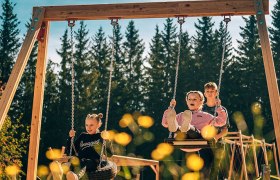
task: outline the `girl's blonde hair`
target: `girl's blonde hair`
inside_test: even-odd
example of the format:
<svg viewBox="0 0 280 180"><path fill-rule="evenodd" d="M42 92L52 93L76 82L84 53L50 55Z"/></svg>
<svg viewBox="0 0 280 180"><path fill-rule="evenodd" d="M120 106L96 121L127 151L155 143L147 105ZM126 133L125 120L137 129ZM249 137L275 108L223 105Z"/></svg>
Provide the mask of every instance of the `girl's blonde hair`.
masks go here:
<svg viewBox="0 0 280 180"><path fill-rule="evenodd" d="M202 92L200 91L190 91L186 93L186 101L188 99L188 95L192 93L198 94L200 98L201 101L204 102L204 96Z"/></svg>
<svg viewBox="0 0 280 180"><path fill-rule="evenodd" d="M91 119L95 119L99 122L101 123L102 121L101 120L103 116L103 114L101 113L97 113L99 114L88 114L86 118L86 120Z"/></svg>

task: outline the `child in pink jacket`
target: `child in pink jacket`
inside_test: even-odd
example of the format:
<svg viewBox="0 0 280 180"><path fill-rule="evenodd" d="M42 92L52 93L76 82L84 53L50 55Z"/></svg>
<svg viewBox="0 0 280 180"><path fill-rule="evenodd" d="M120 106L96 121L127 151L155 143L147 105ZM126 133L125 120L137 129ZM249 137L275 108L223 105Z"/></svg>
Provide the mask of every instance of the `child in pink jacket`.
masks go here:
<svg viewBox="0 0 280 180"><path fill-rule="evenodd" d="M168 128L170 132L177 132L175 131L179 130L182 132L186 132L188 136L188 134L193 134L188 132L189 131L194 131L199 134L202 128L206 126L207 125L212 124L213 126L220 127L225 125L227 120L227 115L223 108L219 107L215 110L218 112L216 117L208 113L202 111L202 106L204 101L204 97L201 91L189 91L186 95L186 102L189 109L185 111L178 114L177 115L174 109L176 105L176 103L175 98L171 100L169 108L164 112L162 120L162 125L167 128ZM192 138L199 138L197 137L189 137Z"/></svg>

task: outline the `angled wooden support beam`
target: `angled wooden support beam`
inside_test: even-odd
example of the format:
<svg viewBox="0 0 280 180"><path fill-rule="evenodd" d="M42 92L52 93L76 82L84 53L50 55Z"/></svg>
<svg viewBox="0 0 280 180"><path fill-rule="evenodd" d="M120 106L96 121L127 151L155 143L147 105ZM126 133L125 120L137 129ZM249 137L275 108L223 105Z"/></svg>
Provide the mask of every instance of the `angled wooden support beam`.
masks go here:
<svg viewBox="0 0 280 180"><path fill-rule="evenodd" d="M0 131L1 129L12 101L19 83L25 68L31 52L37 36L40 30L44 15L44 8L34 8L33 11L33 20L32 20L30 28L29 28L21 49L19 53L15 64L13 68L7 84L6 88L0 101Z"/></svg>
<svg viewBox="0 0 280 180"><path fill-rule="evenodd" d="M41 124L43 104L44 91L45 81L47 53L48 40L49 26L49 22L43 22L42 25L40 33L41 34L38 38L39 45L38 46L38 51L36 69L36 74L34 88L34 94L32 112L32 117L30 137L28 160L27 179L34 180L36 179L39 148L40 133L41 129Z"/></svg>
<svg viewBox="0 0 280 180"><path fill-rule="evenodd" d="M88 5L79 5L57 6L45 6L46 10L45 20L52 21L64 21L69 19L82 20L104 20L112 18L130 19L141 18L163 18L181 16L195 17L208 16L236 15L251 15L255 14L254 5L254 0L196 0L198 1L189 0L187 1L158 2L138 3L108 4ZM268 0L264 0L264 7L265 13L269 14L269 9Z"/></svg>
<svg viewBox="0 0 280 180"><path fill-rule="evenodd" d="M280 156L280 104L279 91L277 81L272 53L269 39L268 30L266 23L264 9L262 0L254 0L256 14L258 27L258 30L260 38L262 52L265 72L267 83L270 102L273 120L274 126L274 130L276 138L277 147L278 151L278 156Z"/></svg>

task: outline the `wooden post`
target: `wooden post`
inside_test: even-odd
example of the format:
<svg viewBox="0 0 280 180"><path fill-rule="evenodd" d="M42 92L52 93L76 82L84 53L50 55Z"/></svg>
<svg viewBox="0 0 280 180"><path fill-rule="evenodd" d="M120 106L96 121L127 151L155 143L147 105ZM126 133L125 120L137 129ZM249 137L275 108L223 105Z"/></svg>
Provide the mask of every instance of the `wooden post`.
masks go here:
<svg viewBox="0 0 280 180"><path fill-rule="evenodd" d="M280 103L278 86L275 71L274 63L270 44L269 39L268 32L265 19L263 4L262 0L254 0L256 13L258 28L260 39L262 51L264 66L266 77L271 108L274 126L274 130L276 138L278 153L278 157L280 154L280 128L279 124L280 118Z"/></svg>
<svg viewBox="0 0 280 180"><path fill-rule="evenodd" d="M239 138L241 152L242 162L243 169L245 177L245 180L248 180L248 177L246 163L245 154L243 146L243 142L241 130L239 132L239 136L240 140Z"/></svg>
<svg viewBox="0 0 280 180"><path fill-rule="evenodd" d="M244 172L244 168L243 167L241 171L240 180L244 179L243 178ZM244 149L245 159L246 157L247 151L249 147L248 145L245 145L245 151Z"/></svg>
<svg viewBox="0 0 280 180"><path fill-rule="evenodd" d="M43 8L34 8L33 11L33 21L31 22L31 26L28 31L26 37L24 41L21 49L18 55L17 59L10 76L8 81L7 84L6 88L0 101L0 131L4 122L14 96L20 80L22 76L34 44L42 23L43 18L45 9Z"/></svg>
<svg viewBox="0 0 280 180"><path fill-rule="evenodd" d="M254 137L252 134L252 140L253 138L252 142L252 146L253 154L255 169L256 173L256 177L259 177L259 173L258 164L256 152L256 147L255 143L256 143L254 139Z"/></svg>
<svg viewBox="0 0 280 180"><path fill-rule="evenodd" d="M43 106L44 88L45 83L46 65L46 60L48 40L49 24L49 22L43 22L42 25L40 34L41 36L42 37L38 37L39 42L37 59L36 70L36 75L34 89L34 93L32 113L31 131L30 140L28 160L27 177L27 179L32 180L36 180L38 158L39 146L39 144L41 127L42 111Z"/></svg>
<svg viewBox="0 0 280 180"><path fill-rule="evenodd" d="M235 153L236 147L237 146L236 143L233 145L232 151L230 152L232 152L230 164L229 172L228 176L228 180L231 180L231 178L233 170L233 166Z"/></svg>
<svg viewBox="0 0 280 180"><path fill-rule="evenodd" d="M279 172L278 160L277 155L275 143L273 143L272 149L273 147L274 161L277 174L278 177L280 177Z"/></svg>
<svg viewBox="0 0 280 180"><path fill-rule="evenodd" d="M268 160L266 146L265 140L263 138L262 142L262 146L261 146L263 150L265 164L262 165L262 178L265 180L270 180L270 166L268 162Z"/></svg>

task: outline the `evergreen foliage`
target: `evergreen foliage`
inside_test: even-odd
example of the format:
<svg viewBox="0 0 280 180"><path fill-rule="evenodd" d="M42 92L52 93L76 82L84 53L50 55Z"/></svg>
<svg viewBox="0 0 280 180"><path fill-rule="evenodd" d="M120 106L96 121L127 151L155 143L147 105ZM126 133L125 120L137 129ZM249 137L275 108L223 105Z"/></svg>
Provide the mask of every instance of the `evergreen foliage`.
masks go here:
<svg viewBox="0 0 280 180"><path fill-rule="evenodd" d="M241 30L240 35L243 39L238 41L239 46L237 51L238 55L236 58L239 65L234 71L240 75L234 76L236 79L238 90L238 97L235 97L240 100L239 107L238 106L240 112L247 108L251 107L252 103L257 102L262 103L263 107L264 116L269 118L270 111L267 86L261 50L260 43L255 16L251 16L247 18L243 17L245 23L245 27L240 27ZM252 132L254 125L252 119L253 119L253 115L250 110L243 112L250 131Z"/></svg>
<svg viewBox="0 0 280 180"><path fill-rule="evenodd" d="M163 98L168 99L169 102L173 95L173 90L175 79L175 73L177 58L178 49L177 46L177 39L176 41L177 35L176 30L177 30L176 26L173 23L173 19L167 17L165 25L164 23L164 30L162 31L163 51L164 49L163 55L164 53L164 64L165 74L162 79L165 79L165 83L164 83L162 88L164 89L166 94ZM166 103L167 104L170 102Z"/></svg>
<svg viewBox="0 0 280 180"><path fill-rule="evenodd" d="M60 58L59 64L48 61L46 78L39 163L46 163L45 152L49 146L60 148L65 143L71 123L71 53L73 53L75 76L75 130L80 131L84 128L84 120L87 113L106 113L110 61L113 57L114 66L111 97L109 113L109 129L127 132L134 136L131 144L124 148L129 153L139 154L146 158L150 158L152 150L168 136L168 131L162 127L161 122L162 115L173 96L176 65L178 55L179 39L179 24L175 24L171 18L167 18L162 30L156 24L154 35L151 40L147 57L145 57L145 45L133 20L129 22L123 35L119 24L112 29L116 41L112 41L112 35L107 36L101 26L91 38L86 24L82 20L73 35L74 49L71 49L69 29L66 29L60 39L61 43L57 52ZM177 102L176 111L180 112L187 109L185 102L185 93L190 90L198 90L203 91L203 86L206 82L213 81L218 83L222 57L223 43L226 43L222 81L220 96L222 103L228 110L232 127L229 131L235 131L240 129L234 115L237 111L242 113L248 126L245 133L258 135L254 137L268 137L268 143L276 139L270 135L273 130L273 126L259 38L257 27L257 19L253 16L243 17L246 26L240 28L241 39L237 41L239 47L234 51L230 34L226 31L224 22L220 22L216 30L211 17L201 17L195 24L196 33L191 37L187 30L182 32L180 55L180 60L176 98ZM28 125L31 119L31 114L35 76L37 49L37 41L32 51L16 96L14 104L9 113L14 114L8 118L0 132L0 138L4 144L0 149L1 153L0 158L0 171L12 163L22 166L22 158L26 151L23 147L27 140ZM20 44L18 36L19 32L18 27L19 23L16 16L13 12L14 4L9 0L3 0L2 7L0 36L0 77L5 83L10 74ZM275 65L279 83L280 69L280 32L280 1L278 0L272 13L273 20L270 35ZM156 123L149 130L139 126L134 122L133 126L124 129L119 126L119 121L124 113L134 113L134 120L139 116L139 112L152 116ZM262 112L258 114L251 113L251 105L256 102L262 106ZM150 130L154 135L152 143L143 140L144 134ZM261 125L260 118L265 123ZM25 25L29 28L29 22ZM228 26L233 26L230 22Z"/></svg>
<svg viewBox="0 0 280 180"><path fill-rule="evenodd" d="M91 103L95 103L94 104L93 106L95 111L101 112L105 112L106 110L107 99L106 99L108 92L108 87L110 64L110 52L108 44L103 30L101 26L97 32L92 39L92 52L91 50L92 58L91 64L92 69L89 78L90 81L91 79L91 83L89 87L93 87L92 88L89 92L91 92L88 97L89 99L91 96L92 100ZM91 93L94 92L96 93Z"/></svg>
<svg viewBox="0 0 280 180"><path fill-rule="evenodd" d="M203 17L198 19L198 23L195 23L196 33L193 44L194 44L194 53L195 65L193 68L196 73L196 74L200 74L193 77L193 81L196 82L196 87L193 88L196 89L202 89L204 84L207 82L212 81L216 82L218 79L217 74L212 72L216 72L219 68L219 63L216 61L220 62L220 59L216 58L215 55L215 47L216 43L215 40L215 36L213 28L214 24L211 17Z"/></svg>
<svg viewBox="0 0 280 180"><path fill-rule="evenodd" d="M28 143L29 135L29 127L24 126L21 122L21 116L12 123L11 117L7 117L4 123L0 132L0 136L1 142L0 150L1 154L0 155L0 178L3 179L7 179L9 178L5 172L6 171L4 171L6 167L14 165L20 168L23 166L22 161L23 156L27 153L26 147L26 143Z"/></svg>
<svg viewBox="0 0 280 180"><path fill-rule="evenodd" d="M54 63L50 60L48 60L46 71L46 77L45 88L44 99L45 99L43 107L42 129L41 138L42 139L41 144L41 158L45 160L45 153L49 147L56 148L61 148L62 144L61 143L65 142L68 134L68 130L70 129L70 120L66 119L60 114L59 105L59 96L58 90L59 92L58 85L59 84L57 75L55 72L55 68L57 68L57 64ZM69 115L65 117L69 117Z"/></svg>
<svg viewBox="0 0 280 180"><path fill-rule="evenodd" d="M80 130L83 126L85 117L86 109L85 105L88 105L87 93L88 89L87 85L85 82L91 70L91 57L89 51L90 46L89 42L89 38L88 35L89 31L84 21L80 21L78 29L74 34L75 40L74 58L75 62L74 66L75 74L75 91L74 89L75 97L74 101L75 103L75 123L78 123L76 124L81 126L76 128Z"/></svg>
<svg viewBox="0 0 280 180"><path fill-rule="evenodd" d="M7 82L13 66L14 62L14 60L18 52L20 45L19 36L18 38L19 32L19 27L18 29L19 22L17 18L17 15L12 11L14 11L15 3L14 3L9 0L4 0L2 4L2 13L0 17L1 21L0 38L0 78L5 82Z"/></svg>
<svg viewBox="0 0 280 180"><path fill-rule="evenodd" d="M125 89L126 98L128 98L125 104L124 105L124 110L131 113L135 111L140 111L144 110L144 105L143 103L144 95L143 91L144 77L145 72L143 64L144 60L143 55L144 49L144 45L143 40L139 38L139 33L134 24L134 21L130 21L126 29L125 36L126 38L123 44L123 45L125 56L124 79L126 80Z"/></svg>

